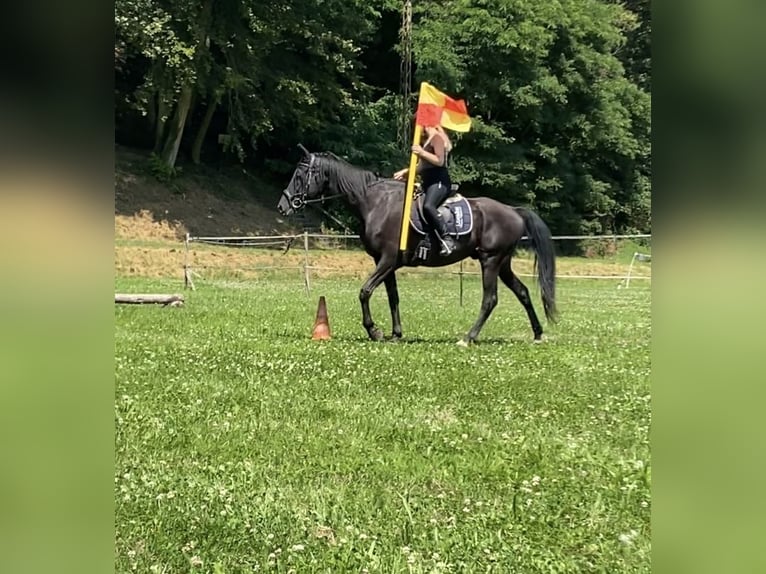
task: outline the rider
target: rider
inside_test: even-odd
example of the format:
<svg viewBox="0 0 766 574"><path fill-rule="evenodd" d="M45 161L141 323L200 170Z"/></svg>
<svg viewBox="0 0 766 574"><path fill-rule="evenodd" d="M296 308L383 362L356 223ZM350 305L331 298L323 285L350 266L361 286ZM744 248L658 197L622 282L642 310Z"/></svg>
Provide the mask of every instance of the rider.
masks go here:
<svg viewBox="0 0 766 574"><path fill-rule="evenodd" d="M440 255L450 255L455 247L452 237L448 235L445 223L438 213L438 207L451 193L451 181L449 173L449 154L452 148L452 143L442 127L438 125L431 127L425 127L426 142L423 146L417 145L412 146L412 151L419 159L416 170L421 178L421 184L425 192L425 199L423 205L424 215L432 229L436 232L442 244ZM402 180L407 176L409 169L405 168L394 173L394 179Z"/></svg>

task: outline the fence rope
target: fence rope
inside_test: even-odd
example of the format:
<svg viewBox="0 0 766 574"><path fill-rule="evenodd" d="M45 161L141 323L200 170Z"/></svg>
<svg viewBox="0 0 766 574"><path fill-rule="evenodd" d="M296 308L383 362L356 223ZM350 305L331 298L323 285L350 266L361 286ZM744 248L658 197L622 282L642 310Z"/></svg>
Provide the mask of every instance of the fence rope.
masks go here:
<svg viewBox="0 0 766 574"><path fill-rule="evenodd" d="M194 269L223 269L221 265L192 265L190 257L191 243L230 247L264 247L290 244L298 238L303 237L304 254L302 264L279 266L272 265L252 267L248 266L237 267L231 271L264 271L289 270L301 272L306 294L310 292L310 271L331 272L341 272L342 268L311 265L309 258L310 246L310 239L321 240L352 240L359 241L361 237L355 234L329 234L304 232L296 235L239 236L192 236L187 234L184 240L184 274L185 286L194 289L191 277ZM597 236L569 235L552 236L552 240L576 240L615 241L621 239L651 239L651 234L618 234ZM622 281L631 280L651 280L651 275L631 275L632 268L627 275L591 275L557 274L556 279L593 279ZM433 270L413 268L405 268L407 273L426 275L439 275L443 274L458 275L460 279L461 306L463 290L463 277L467 275L481 275L480 271L468 271L463 269L463 263L461 260L459 271L449 270ZM536 277L532 273L515 273L521 277ZM314 249L321 250L324 248L315 246ZM528 239L526 235L521 240Z"/></svg>

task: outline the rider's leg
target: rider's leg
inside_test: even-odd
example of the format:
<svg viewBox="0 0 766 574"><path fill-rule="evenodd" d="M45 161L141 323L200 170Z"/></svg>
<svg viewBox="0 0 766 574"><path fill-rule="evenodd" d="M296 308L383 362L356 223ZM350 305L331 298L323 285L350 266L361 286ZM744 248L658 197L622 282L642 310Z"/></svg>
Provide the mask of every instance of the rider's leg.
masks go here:
<svg viewBox="0 0 766 574"><path fill-rule="evenodd" d="M448 196L450 192L449 188L441 183L437 183L430 186L426 189L423 207L424 215L431 227L437 234L442 244L442 248L440 252L443 255L449 255L455 247L454 242L448 234L445 223L438 213L438 207Z"/></svg>

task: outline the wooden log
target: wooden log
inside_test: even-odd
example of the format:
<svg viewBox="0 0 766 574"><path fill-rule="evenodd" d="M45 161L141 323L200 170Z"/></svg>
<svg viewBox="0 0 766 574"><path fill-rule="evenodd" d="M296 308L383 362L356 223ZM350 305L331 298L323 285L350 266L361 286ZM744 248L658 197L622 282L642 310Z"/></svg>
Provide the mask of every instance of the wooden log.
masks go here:
<svg viewBox="0 0 766 574"><path fill-rule="evenodd" d="M115 294L115 304L161 304L164 306L182 306L184 302L184 296L179 294Z"/></svg>

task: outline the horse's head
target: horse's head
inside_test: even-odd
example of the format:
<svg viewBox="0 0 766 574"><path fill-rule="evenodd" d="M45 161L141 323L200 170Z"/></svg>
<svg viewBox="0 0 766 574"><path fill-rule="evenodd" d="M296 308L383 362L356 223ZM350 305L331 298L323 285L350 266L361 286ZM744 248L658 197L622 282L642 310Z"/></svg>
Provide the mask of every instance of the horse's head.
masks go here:
<svg viewBox="0 0 766 574"><path fill-rule="evenodd" d="M311 153L301 144L297 145L304 153L297 166L287 187L283 191L277 208L281 215L288 215L303 208L308 201L320 197L325 191L327 182L321 175L319 167L320 159L317 154Z"/></svg>

